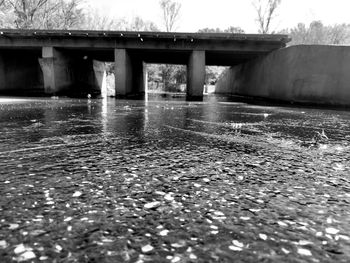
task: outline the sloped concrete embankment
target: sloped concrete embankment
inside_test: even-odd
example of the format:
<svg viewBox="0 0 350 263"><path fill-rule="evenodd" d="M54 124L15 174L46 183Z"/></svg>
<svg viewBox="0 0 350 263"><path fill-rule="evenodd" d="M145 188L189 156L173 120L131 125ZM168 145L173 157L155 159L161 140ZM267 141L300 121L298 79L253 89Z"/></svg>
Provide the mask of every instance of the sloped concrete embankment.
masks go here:
<svg viewBox="0 0 350 263"><path fill-rule="evenodd" d="M216 93L220 93L258 97L294 102L334 105L350 106L350 47L344 46L300 45L302 46L294 46L278 50L273 52L268 55L238 66L232 67L223 73L216 87Z"/></svg>

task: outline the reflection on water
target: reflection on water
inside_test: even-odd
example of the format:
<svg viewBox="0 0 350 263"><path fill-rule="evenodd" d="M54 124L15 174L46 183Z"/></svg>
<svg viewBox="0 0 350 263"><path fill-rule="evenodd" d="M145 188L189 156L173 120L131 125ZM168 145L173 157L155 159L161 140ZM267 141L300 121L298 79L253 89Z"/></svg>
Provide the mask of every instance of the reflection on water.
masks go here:
<svg viewBox="0 0 350 263"><path fill-rule="evenodd" d="M74 136L81 136L85 135L108 139L110 137L126 138L135 142L143 143L149 140L167 140L167 143L174 144L180 143L190 136L191 141L199 139L181 131L198 132L221 136L236 136L238 130L241 135L267 135L298 140L310 140L316 132L324 130L331 141L347 141L350 135L349 112L342 111L264 106L251 105L245 103L231 102L224 98L210 96L203 102L188 102L178 99L168 100L153 98L144 101L105 99L101 100L69 99L52 100L48 99L0 99L0 106L0 152L39 145L44 141L51 140L65 141Z"/></svg>

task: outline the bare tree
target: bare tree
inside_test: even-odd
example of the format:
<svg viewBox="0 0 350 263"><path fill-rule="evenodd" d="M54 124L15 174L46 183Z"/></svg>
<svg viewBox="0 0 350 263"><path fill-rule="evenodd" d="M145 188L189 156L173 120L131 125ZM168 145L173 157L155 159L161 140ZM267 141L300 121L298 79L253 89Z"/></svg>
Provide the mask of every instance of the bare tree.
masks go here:
<svg viewBox="0 0 350 263"><path fill-rule="evenodd" d="M178 21L181 7L181 4L177 2L175 2L171 0L161 0L160 3L161 8L163 12L163 20L166 32L170 32L176 29L175 26Z"/></svg>
<svg viewBox="0 0 350 263"><path fill-rule="evenodd" d="M60 29L77 28L79 23L81 23L83 17L82 10L79 6L82 0L3 0L4 5L8 11L4 17L6 27L14 28L29 29L33 28L38 29Z"/></svg>
<svg viewBox="0 0 350 263"><path fill-rule="evenodd" d="M272 21L275 17L276 11L281 3L281 0L253 0L253 2L252 3L257 12L257 20L259 27L259 32L263 34L271 33L271 23Z"/></svg>
<svg viewBox="0 0 350 263"><path fill-rule="evenodd" d="M36 27L41 26L47 29L75 29L80 27L83 20L83 14L82 10L79 6L82 0L58 0L52 1L52 0L46 4L45 8L38 18L40 25L36 25Z"/></svg>
<svg viewBox="0 0 350 263"><path fill-rule="evenodd" d="M12 8L16 16L16 18L14 22L17 28L31 28L32 25L36 15L38 12L49 0L4 0L5 4Z"/></svg>
<svg viewBox="0 0 350 263"><path fill-rule="evenodd" d="M99 10L91 8L87 8L85 11L85 19L81 26L81 29L96 30L127 30L127 21L124 19L118 19L111 17L109 17L104 14Z"/></svg>

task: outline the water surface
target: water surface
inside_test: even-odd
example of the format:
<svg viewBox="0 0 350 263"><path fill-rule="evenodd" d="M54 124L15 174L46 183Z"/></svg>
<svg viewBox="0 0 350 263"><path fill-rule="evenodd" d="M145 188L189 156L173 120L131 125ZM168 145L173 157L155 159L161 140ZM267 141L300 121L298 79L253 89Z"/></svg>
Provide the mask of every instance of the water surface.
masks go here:
<svg viewBox="0 0 350 263"><path fill-rule="evenodd" d="M264 106L230 101L226 98L208 97L202 102L189 102L178 100L150 99L145 101L68 99L0 99L0 190L1 198L0 245L1 257L6 261L12 260L19 261L26 255L40 261L117 262L207 262L241 260L248 262L266 261L273 262L299 261L322 262L348 262L350 258L350 155L349 151L350 115L349 111L275 106ZM17 253L17 248L24 244L26 252Z"/></svg>

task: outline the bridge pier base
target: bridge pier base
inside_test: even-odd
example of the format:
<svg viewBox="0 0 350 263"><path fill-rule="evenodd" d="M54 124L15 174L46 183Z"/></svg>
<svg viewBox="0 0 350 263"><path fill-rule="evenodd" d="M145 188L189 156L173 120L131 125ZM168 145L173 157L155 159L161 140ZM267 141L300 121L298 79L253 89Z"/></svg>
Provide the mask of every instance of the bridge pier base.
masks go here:
<svg viewBox="0 0 350 263"><path fill-rule="evenodd" d="M131 59L126 49L115 49L115 91L116 97L123 97L131 93L132 89Z"/></svg>
<svg viewBox="0 0 350 263"><path fill-rule="evenodd" d="M132 63L132 68L133 84L133 88L132 95L133 95L139 98L144 98L145 96L146 89L147 83L146 85L147 75L146 77L147 71L145 67L145 63L141 60L137 59L139 60L133 60Z"/></svg>
<svg viewBox="0 0 350 263"><path fill-rule="evenodd" d="M144 64L142 60L132 57L126 49L115 49L115 91L116 97L123 98L137 97L136 98L144 97L145 93L145 81L146 77L145 73Z"/></svg>
<svg viewBox="0 0 350 263"><path fill-rule="evenodd" d="M205 79L205 51L199 51L195 50L190 55L187 67L187 100L201 100L203 99L203 95Z"/></svg>
<svg viewBox="0 0 350 263"><path fill-rule="evenodd" d="M44 82L44 89L46 94L55 94L63 92L69 89L73 82L72 77L70 70L69 63L69 59L63 53L52 47L42 47L42 59L38 59L43 72Z"/></svg>
<svg viewBox="0 0 350 263"><path fill-rule="evenodd" d="M90 93L93 96L100 96L103 83L103 76L106 69L104 63L92 60L87 56L76 55L72 52L66 51L60 51L53 47L42 47L42 57L39 61L43 74L45 93L51 95L60 95L60 94L76 96L85 96Z"/></svg>

